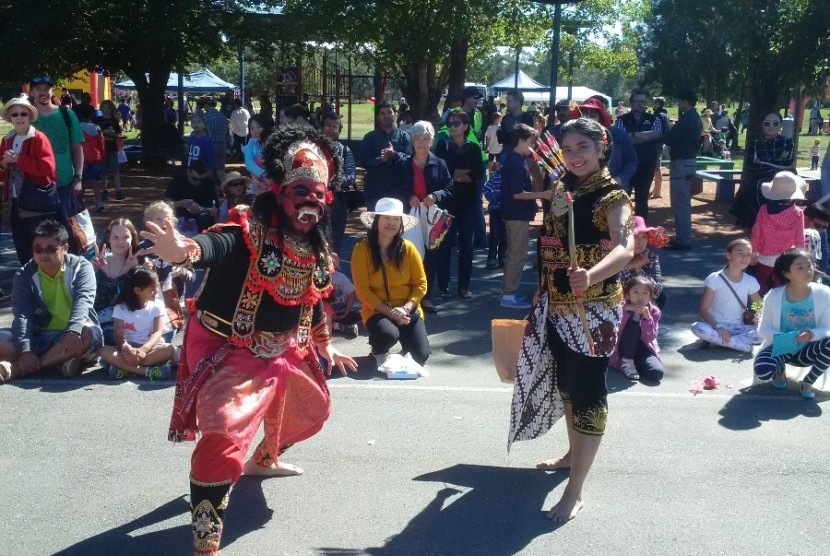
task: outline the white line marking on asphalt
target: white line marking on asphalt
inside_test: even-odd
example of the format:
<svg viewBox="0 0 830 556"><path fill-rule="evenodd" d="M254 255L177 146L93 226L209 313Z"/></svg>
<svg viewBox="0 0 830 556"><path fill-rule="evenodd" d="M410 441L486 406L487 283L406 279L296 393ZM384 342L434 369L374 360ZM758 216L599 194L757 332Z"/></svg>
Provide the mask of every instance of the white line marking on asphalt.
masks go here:
<svg viewBox="0 0 830 556"><path fill-rule="evenodd" d="M399 383L395 384L386 383L370 384L363 382L348 383L342 382L328 382L329 389L363 389L420 391L441 392L490 393L505 393L512 394L512 388L494 387L437 386L420 386L412 384ZM695 396L690 393L676 392L634 392L630 391L616 392L608 392L614 397L655 398L692 398L725 400L740 395L759 400L784 401L801 401L799 397L791 396L755 394L745 394L735 389L733 394L706 392Z"/></svg>

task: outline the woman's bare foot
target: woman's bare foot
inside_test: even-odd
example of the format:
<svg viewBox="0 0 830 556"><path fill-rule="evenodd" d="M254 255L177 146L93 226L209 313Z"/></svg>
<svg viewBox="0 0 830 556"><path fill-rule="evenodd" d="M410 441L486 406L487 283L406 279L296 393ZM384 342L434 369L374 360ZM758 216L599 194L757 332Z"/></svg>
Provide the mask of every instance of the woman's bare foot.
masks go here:
<svg viewBox="0 0 830 556"><path fill-rule="evenodd" d="M302 475L303 469L295 465L281 461L277 461L266 467L259 465L251 458L245 464L243 468L243 474L248 476L265 477L281 477Z"/></svg>
<svg viewBox="0 0 830 556"><path fill-rule="evenodd" d="M543 461L537 464L536 468L541 470L550 471L560 469L569 469L571 466L571 454L570 449L566 454L558 458Z"/></svg>
<svg viewBox="0 0 830 556"><path fill-rule="evenodd" d="M662 198L661 192L659 191L655 191L651 193L649 197L651 199L658 199Z"/></svg>
<svg viewBox="0 0 830 556"><path fill-rule="evenodd" d="M547 518L556 522L566 522L574 518L583 506L583 502L580 496L573 498L564 493L563 496L557 504L555 504L547 514Z"/></svg>

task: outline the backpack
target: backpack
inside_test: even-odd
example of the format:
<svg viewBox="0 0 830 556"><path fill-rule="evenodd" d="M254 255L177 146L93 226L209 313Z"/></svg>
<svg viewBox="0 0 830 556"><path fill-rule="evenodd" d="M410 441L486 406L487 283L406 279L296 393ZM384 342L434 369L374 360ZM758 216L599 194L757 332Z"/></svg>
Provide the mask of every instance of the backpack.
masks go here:
<svg viewBox="0 0 830 556"><path fill-rule="evenodd" d="M104 141L103 136L96 125L96 133L89 133L82 124L81 128L84 139L82 146L84 159L84 164L96 164L102 162L104 158Z"/></svg>

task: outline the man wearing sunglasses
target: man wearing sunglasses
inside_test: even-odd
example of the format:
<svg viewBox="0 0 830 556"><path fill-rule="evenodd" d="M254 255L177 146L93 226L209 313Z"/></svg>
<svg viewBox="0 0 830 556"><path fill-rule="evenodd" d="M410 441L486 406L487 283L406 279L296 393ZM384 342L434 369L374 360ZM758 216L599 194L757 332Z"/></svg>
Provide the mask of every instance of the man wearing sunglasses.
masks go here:
<svg viewBox="0 0 830 556"><path fill-rule="evenodd" d="M75 377L97 362L97 350L102 346L102 333L93 305L96 292L96 283L93 266L85 258L68 253L68 233L65 227L55 220L45 220L36 227L32 244L33 258L17 271L13 280L12 304L14 317L11 329L0 329L0 384L46 369L58 369L64 376Z"/></svg>
<svg viewBox="0 0 830 556"><path fill-rule="evenodd" d="M39 115L33 126L48 137L54 153L57 171L57 187L64 215L71 215L70 194L82 195L83 144L84 140L78 119L75 113L65 107L57 107L52 101L54 84L48 75L32 77L29 88Z"/></svg>

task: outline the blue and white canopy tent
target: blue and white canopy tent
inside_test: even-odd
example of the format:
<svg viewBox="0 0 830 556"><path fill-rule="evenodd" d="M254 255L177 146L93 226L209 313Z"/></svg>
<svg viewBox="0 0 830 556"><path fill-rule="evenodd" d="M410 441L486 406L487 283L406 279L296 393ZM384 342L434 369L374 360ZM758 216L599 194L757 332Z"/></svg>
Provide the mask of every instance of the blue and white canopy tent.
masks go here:
<svg viewBox="0 0 830 556"><path fill-rule="evenodd" d="M183 75L183 91L191 93L204 93L233 91L237 90L237 86L223 80L206 68L199 70ZM171 73L167 84L166 91L174 93L178 91L179 85L179 77L177 73ZM136 88L132 80L128 80L114 84L115 89L131 90L135 90Z"/></svg>

